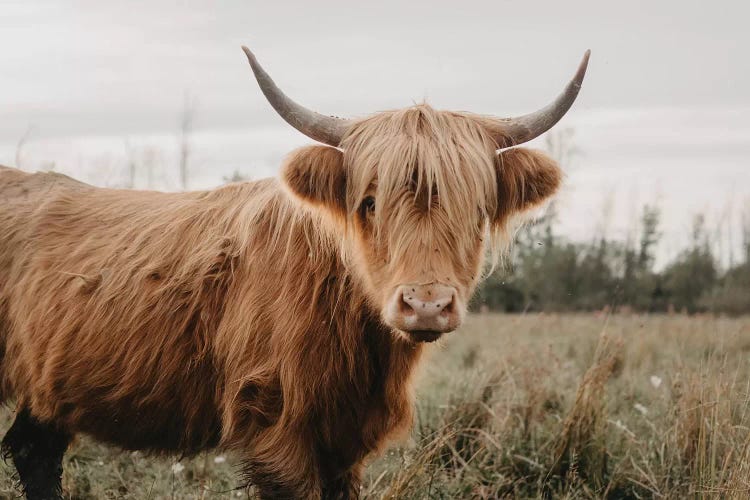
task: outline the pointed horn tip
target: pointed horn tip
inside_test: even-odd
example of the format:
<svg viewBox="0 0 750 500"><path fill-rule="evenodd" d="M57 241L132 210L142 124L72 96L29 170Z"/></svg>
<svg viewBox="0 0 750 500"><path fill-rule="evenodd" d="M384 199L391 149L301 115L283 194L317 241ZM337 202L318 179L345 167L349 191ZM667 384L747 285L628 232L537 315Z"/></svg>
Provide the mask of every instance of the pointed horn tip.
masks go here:
<svg viewBox="0 0 750 500"><path fill-rule="evenodd" d="M245 54L251 64L253 64L257 63L257 61L254 55L247 46L242 45L241 47Z"/></svg>
<svg viewBox="0 0 750 500"><path fill-rule="evenodd" d="M584 54L575 76L574 79L580 83L581 83L586 72L590 57L591 51L590 49L587 49Z"/></svg>
<svg viewBox="0 0 750 500"><path fill-rule="evenodd" d="M591 49L587 49L584 54L581 62L581 66L585 68L588 64L590 57L591 53Z"/></svg>

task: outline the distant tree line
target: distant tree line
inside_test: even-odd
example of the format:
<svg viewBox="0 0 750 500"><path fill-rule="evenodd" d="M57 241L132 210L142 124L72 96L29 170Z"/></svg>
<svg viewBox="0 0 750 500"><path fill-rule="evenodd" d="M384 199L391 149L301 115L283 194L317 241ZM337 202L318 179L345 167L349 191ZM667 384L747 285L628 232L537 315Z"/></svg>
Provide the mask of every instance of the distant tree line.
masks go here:
<svg viewBox="0 0 750 500"><path fill-rule="evenodd" d="M690 244L672 260L658 271L654 269L656 249L660 241L659 225L661 213L656 206L648 205L643 207L640 219L640 235L634 242L619 241L600 236L586 242L573 242L553 232L554 213L520 231L510 257L485 282L474 301L474 308L511 312L532 311L569 311L632 310L644 312L708 312L732 314L750 313L750 223L743 224L743 249L739 262L722 267L714 254L703 215L694 217Z"/></svg>

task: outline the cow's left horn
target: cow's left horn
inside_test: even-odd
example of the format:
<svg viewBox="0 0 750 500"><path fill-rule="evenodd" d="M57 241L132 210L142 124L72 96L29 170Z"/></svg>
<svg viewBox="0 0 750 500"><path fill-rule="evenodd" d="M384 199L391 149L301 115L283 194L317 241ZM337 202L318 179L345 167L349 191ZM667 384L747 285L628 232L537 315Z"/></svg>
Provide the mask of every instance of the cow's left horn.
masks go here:
<svg viewBox="0 0 750 500"><path fill-rule="evenodd" d="M494 120L490 126L493 137L500 148L509 147L530 141L548 130L558 122L566 113L570 109L578 94L582 84L589 60L590 50L587 50L584 55L576 73L563 92L551 104L533 113L518 117Z"/></svg>
<svg viewBox="0 0 750 500"><path fill-rule="evenodd" d="M298 104L285 95L276 85L270 77L260 65L254 55L246 46L242 47L247 57L257 81L263 93L269 102L281 117L300 132L317 141L336 147L340 144L342 137L351 123L347 120L322 115Z"/></svg>

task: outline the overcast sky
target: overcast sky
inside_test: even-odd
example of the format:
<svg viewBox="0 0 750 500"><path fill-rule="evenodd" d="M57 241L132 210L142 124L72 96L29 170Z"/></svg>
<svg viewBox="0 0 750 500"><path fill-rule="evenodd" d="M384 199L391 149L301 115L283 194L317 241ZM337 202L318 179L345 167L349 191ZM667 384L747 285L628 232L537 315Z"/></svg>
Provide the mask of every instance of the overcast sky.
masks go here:
<svg viewBox="0 0 750 500"><path fill-rule="evenodd" d="M360 115L426 100L436 107L506 115L528 112L546 104L563 88L587 48L593 49L590 66L580 97L558 129L574 128L572 143L578 152L566 166L569 176L560 200L562 229L575 237L586 237L597 223L622 236L642 203L658 201L665 212L666 246L677 249L686 237L693 214L705 211L717 223L738 224L740 210L750 197L750 38L748 1L703 2L680 0L614 2L580 1L347 2L189 1L0 1L0 163L15 164L17 141L28 135L19 159L22 168L33 170L51 166L94 183L111 185L123 169L128 155L173 169L180 115L186 93L195 102L191 187L213 186L234 170L255 178L274 174L285 152L310 140L287 128L265 102L251 77L240 44L248 45L281 87L297 100L324 113L342 116ZM175 176L165 172L160 178L166 188Z"/></svg>

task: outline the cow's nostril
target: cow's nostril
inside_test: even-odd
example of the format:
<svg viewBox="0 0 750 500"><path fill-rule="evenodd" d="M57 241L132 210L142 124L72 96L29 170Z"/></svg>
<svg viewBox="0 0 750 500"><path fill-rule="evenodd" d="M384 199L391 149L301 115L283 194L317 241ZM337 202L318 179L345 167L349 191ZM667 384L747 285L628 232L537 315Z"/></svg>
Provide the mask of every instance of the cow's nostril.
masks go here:
<svg viewBox="0 0 750 500"><path fill-rule="evenodd" d="M454 309L454 298L451 296L447 301L441 304L441 309L440 307L441 314L449 314L453 313Z"/></svg>
<svg viewBox="0 0 750 500"><path fill-rule="evenodd" d="M406 315L412 314L415 312L413 307L409 303L412 299L411 297L406 295L402 293L400 297L399 306L399 313Z"/></svg>

